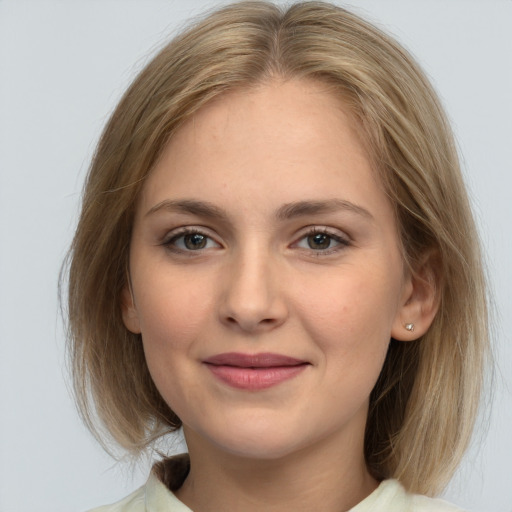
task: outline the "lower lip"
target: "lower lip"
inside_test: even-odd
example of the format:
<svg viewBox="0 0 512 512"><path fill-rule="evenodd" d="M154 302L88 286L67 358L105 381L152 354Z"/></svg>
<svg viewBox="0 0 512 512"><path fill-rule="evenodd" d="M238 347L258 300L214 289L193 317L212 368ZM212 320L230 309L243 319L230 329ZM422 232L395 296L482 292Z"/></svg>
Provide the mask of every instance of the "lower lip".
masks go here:
<svg viewBox="0 0 512 512"><path fill-rule="evenodd" d="M259 368L236 367L232 366L207 364L208 369L220 380L234 388L254 391L269 388L275 386L300 374L308 365L304 364L291 366L283 366Z"/></svg>

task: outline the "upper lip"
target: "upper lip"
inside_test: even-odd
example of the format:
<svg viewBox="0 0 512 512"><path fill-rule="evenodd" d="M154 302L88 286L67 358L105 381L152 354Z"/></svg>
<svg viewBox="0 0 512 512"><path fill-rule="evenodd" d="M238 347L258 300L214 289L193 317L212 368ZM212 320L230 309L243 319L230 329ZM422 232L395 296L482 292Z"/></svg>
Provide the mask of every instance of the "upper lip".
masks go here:
<svg viewBox="0 0 512 512"><path fill-rule="evenodd" d="M303 364L307 364L307 361L279 354L271 353L246 354L242 353L221 353L203 360L204 363L220 366L230 366L246 368L263 368L289 366L295 366Z"/></svg>

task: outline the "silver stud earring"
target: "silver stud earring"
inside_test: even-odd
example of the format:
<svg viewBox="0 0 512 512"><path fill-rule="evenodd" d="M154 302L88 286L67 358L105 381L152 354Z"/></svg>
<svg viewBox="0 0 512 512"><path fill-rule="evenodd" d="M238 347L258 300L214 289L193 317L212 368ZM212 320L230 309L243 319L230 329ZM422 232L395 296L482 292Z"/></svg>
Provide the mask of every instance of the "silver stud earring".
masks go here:
<svg viewBox="0 0 512 512"><path fill-rule="evenodd" d="M407 331L412 332L413 332L415 327L414 323L406 323L408 324L404 324L406 325L404 326Z"/></svg>

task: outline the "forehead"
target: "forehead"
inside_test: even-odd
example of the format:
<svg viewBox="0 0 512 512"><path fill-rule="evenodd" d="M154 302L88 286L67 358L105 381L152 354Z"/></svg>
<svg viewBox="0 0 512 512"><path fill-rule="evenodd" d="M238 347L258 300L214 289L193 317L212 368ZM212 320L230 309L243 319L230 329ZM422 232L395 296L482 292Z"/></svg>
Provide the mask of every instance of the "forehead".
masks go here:
<svg viewBox="0 0 512 512"><path fill-rule="evenodd" d="M330 87L320 82L293 80L272 82L223 94L202 108L173 135L145 184L142 196L143 208L148 208L171 195L186 197L199 194L204 200L233 203L234 199L245 196L249 204L258 199L267 203L274 200L275 204L297 201L307 195L309 199L325 199L326 195L352 194L353 200L362 198L366 194L382 202L381 186L374 173L355 120L340 98L335 95Z"/></svg>
<svg viewBox="0 0 512 512"><path fill-rule="evenodd" d="M298 150L304 143L321 145L322 141L327 145L339 145L349 141L351 152L366 158L358 122L334 87L319 81L294 79L290 80L280 80L276 79L246 88L236 89L220 95L209 102L193 115L170 141L169 150L178 152L183 143L200 145L204 148L212 145L222 151L227 145L246 144L246 150L258 149L258 144L264 143L267 149L276 149L277 143L281 145L284 151L291 148ZM341 131L350 136L338 137ZM278 151L274 156L280 156Z"/></svg>

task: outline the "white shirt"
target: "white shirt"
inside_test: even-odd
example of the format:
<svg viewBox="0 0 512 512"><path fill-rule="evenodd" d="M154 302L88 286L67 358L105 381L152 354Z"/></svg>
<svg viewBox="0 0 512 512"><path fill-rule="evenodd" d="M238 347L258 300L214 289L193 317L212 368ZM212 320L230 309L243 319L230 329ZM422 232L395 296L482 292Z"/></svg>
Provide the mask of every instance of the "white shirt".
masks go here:
<svg viewBox="0 0 512 512"><path fill-rule="evenodd" d="M377 489L348 512L463 512L462 510L442 500L429 498L424 496L407 493L398 481L390 479L382 482ZM145 485L122 500L114 504L101 507L92 510L89 512L193 512L174 495L158 478L155 474L151 473L150 477Z"/></svg>

